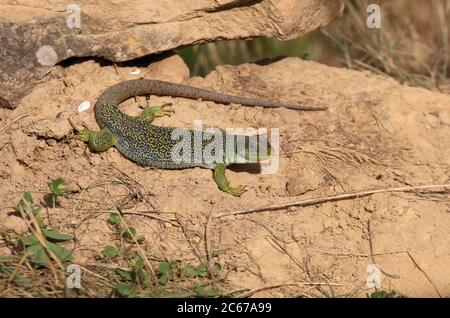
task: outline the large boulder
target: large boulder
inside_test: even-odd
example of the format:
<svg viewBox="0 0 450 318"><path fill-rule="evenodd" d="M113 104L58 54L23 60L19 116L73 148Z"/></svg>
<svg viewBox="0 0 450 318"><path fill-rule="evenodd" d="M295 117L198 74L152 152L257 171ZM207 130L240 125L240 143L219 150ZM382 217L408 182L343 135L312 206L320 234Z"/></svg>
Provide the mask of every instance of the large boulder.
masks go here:
<svg viewBox="0 0 450 318"><path fill-rule="evenodd" d="M289 39L306 33L328 23L341 12L342 1L310 0L223 0L219 1L207 0L175 1L155 0L150 1L130 0L103 0L97 1L79 0L72 4L62 0L3 0L0 5L0 105L14 107L20 99L28 93L33 86L49 72L52 66L68 58L89 56L102 57L115 62L126 61L147 55L161 52L192 44L206 43L222 39L238 39L264 36L282 39Z"/></svg>

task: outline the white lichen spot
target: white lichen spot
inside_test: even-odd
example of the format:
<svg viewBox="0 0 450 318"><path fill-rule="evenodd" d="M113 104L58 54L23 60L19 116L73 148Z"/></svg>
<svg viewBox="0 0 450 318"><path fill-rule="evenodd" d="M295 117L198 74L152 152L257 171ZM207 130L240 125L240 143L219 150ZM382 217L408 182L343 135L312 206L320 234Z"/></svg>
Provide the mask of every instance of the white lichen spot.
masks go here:
<svg viewBox="0 0 450 318"><path fill-rule="evenodd" d="M91 103L89 101L85 101L83 102L79 105L77 109L80 113L85 111L89 109L91 107Z"/></svg>
<svg viewBox="0 0 450 318"><path fill-rule="evenodd" d="M130 70L130 74L135 75L137 75L141 73L141 72L139 68L133 67L131 71Z"/></svg>
<svg viewBox="0 0 450 318"><path fill-rule="evenodd" d="M56 52L53 48L54 47L47 45L45 45L40 47L36 53L36 56L37 60L41 65L46 66L51 66L55 65L58 61L58 56Z"/></svg>
<svg viewBox="0 0 450 318"><path fill-rule="evenodd" d="M81 27L81 10L79 5L75 4L68 4L66 8L67 12L71 13L70 14L67 19L66 22L67 27L71 29L76 28L80 29Z"/></svg>

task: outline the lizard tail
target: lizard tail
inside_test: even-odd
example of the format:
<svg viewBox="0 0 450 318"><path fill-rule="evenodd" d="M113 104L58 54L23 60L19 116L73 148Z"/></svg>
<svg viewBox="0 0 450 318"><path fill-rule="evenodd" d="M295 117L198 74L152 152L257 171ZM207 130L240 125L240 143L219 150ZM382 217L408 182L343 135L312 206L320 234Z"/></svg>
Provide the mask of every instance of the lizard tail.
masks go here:
<svg viewBox="0 0 450 318"><path fill-rule="evenodd" d="M145 79L138 79L136 80L128 80L117 84L110 87L102 93L97 103L99 105L106 103L116 105L133 96L146 95L160 95L193 99L199 99L211 101L224 104L229 104L234 103L249 106L256 106L270 108L278 108L280 107L308 111L322 111L327 109L327 107L314 107L297 104L293 104L269 101L270 100L256 99L229 95L190 86L157 80Z"/></svg>

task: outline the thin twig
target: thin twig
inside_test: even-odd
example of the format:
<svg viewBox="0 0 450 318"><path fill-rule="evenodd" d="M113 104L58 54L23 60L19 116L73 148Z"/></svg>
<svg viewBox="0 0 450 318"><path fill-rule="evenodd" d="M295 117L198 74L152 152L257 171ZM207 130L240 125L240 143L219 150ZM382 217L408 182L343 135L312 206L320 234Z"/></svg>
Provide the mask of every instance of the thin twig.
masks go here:
<svg viewBox="0 0 450 318"><path fill-rule="evenodd" d="M255 213L258 212L273 211L282 210L292 206L302 207L321 204L323 203L330 202L359 198L379 193L398 192L408 192L412 191L432 189L441 188L450 188L450 184L443 184L441 185L428 185L405 187L398 187L379 189L372 189L354 192L344 193L338 194L331 196L314 198L291 202L275 205L267 206L244 210L229 212L220 213L213 216L214 218L218 218L235 215Z"/></svg>
<svg viewBox="0 0 450 318"><path fill-rule="evenodd" d="M442 298L442 296L441 294L434 283L424 270L422 269L413 257L409 251L406 251L406 252L414 264L424 275L428 281L432 286L440 298Z"/></svg>
<svg viewBox="0 0 450 318"><path fill-rule="evenodd" d="M0 133L7 129L8 126L15 122L16 122L21 119L25 117L29 116L29 114L25 114L21 116L20 116L8 123L3 127L0 129Z"/></svg>
<svg viewBox="0 0 450 318"><path fill-rule="evenodd" d="M175 227L181 227L181 225L174 222L168 219L154 215L154 214L139 212L130 212L124 211L123 214L126 215L135 215L142 216L150 218L164 222L168 223L174 226ZM177 221L176 218L175 220Z"/></svg>
<svg viewBox="0 0 450 318"><path fill-rule="evenodd" d="M83 266L80 266L81 269L85 272L101 280L107 285L110 287L115 287L115 285L110 281L106 278L94 272Z"/></svg>
<svg viewBox="0 0 450 318"><path fill-rule="evenodd" d="M336 257L360 257L369 258L373 256L382 256L387 255L400 254L407 253L407 251L401 251L385 252L369 254L359 253L337 253L326 251L317 251L317 253L328 255Z"/></svg>
<svg viewBox="0 0 450 318"><path fill-rule="evenodd" d="M252 290L242 294L238 295L237 298L246 298L251 296L258 292L279 288L285 287L296 286L324 286L322 285L331 286L342 286L342 284L336 283L328 283L308 282L299 282L297 283L293 283L279 284L264 286L260 288Z"/></svg>

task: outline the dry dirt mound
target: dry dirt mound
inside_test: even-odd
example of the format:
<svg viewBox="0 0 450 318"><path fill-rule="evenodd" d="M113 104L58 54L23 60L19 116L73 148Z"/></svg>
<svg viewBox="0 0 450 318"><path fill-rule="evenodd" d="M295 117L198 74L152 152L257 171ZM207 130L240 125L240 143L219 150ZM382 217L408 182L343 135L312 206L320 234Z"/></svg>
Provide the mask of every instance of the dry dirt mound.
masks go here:
<svg viewBox="0 0 450 318"><path fill-rule="evenodd" d="M308 113L285 109L261 109L166 97L151 97L149 104L173 101L175 116L156 120L161 125L192 127L194 120L202 119L204 126L231 127L271 127L280 129L280 160L278 173L264 175L245 170L227 172L233 184L246 184L249 190L239 199L218 191L209 170L195 169L177 171L155 170L139 166L124 158L114 148L99 154L90 152L84 143L75 139L68 119L97 129L92 108L79 114L77 106L86 99L93 105L101 92L115 82L138 77L130 73L131 67L102 66L93 60L54 70L48 82L40 84L24 99L16 110L0 110L0 225L3 231L21 230L20 221L9 213L24 191L32 191L35 201L43 203L49 180L63 177L75 193L55 208L47 208L46 223L76 235L75 262L90 263L115 236L105 222L111 209L119 205L124 211L148 213L163 220L136 215L127 215L128 222L146 236L145 250L155 259L206 259L205 237L209 250L219 251L216 261L222 264L230 289L256 289L264 286L283 285L258 292L256 296L289 296L307 294L364 295L370 291L366 285L369 264L378 264L382 271L382 287L410 296L450 296L450 239L449 196L439 188L413 192L382 192L357 198L305 206L226 216L220 214L332 195L339 193L377 188L404 187L450 183L450 97L422 89L403 86L391 79L363 72L334 68L291 57L268 65L247 64L236 67L222 66L205 78L190 78L184 62L174 56L142 69L141 76L183 82L228 93L329 106L329 111ZM130 114L138 114L137 104L146 105L145 97L125 102L123 109ZM9 253L4 247L0 253Z"/></svg>

